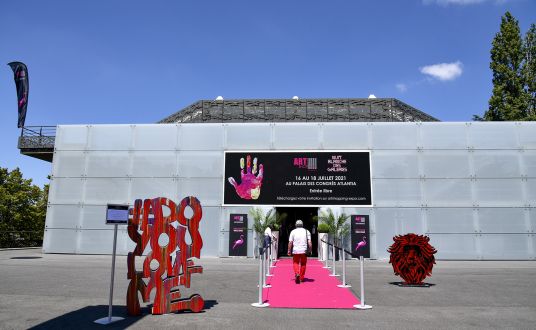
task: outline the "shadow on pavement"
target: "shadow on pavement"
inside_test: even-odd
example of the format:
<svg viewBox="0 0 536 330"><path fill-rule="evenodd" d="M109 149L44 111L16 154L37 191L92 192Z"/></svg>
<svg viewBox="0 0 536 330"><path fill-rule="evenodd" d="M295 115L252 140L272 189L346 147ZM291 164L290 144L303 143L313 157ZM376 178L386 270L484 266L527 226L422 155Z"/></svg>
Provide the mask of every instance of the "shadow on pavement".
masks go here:
<svg viewBox="0 0 536 330"><path fill-rule="evenodd" d="M417 285L410 284L406 284L403 282L390 282L389 284L401 287L417 287L426 288L431 287L436 285L437 284L423 282L423 284Z"/></svg>
<svg viewBox="0 0 536 330"><path fill-rule="evenodd" d="M94 323L95 320L108 316L108 305L98 305L96 306L88 306L78 310L71 312L42 323L35 326L29 329L105 329L123 329L135 323L145 316L150 310L146 308L142 308L143 316L133 317L127 316L127 311L126 306L113 306L113 316L118 316L123 317L126 319L107 325L102 325Z"/></svg>
<svg viewBox="0 0 536 330"><path fill-rule="evenodd" d="M63 315L42 323L30 328L31 329L107 329L123 329L128 327L139 321L144 317L150 315L151 305L142 308L142 316L128 316L126 306L113 306L113 316L118 316L123 317L126 319L107 325L102 325L94 323L95 320L108 316L108 305L98 305L96 306L89 306ZM218 304L217 300L206 300L204 306L202 313ZM180 311L175 314L187 313L191 313L191 311Z"/></svg>

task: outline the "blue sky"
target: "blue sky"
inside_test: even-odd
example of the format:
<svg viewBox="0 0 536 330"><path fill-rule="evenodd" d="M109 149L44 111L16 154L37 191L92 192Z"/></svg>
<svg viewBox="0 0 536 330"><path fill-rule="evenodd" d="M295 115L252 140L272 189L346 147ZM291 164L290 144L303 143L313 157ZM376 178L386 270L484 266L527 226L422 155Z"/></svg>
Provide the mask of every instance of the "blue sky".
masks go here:
<svg viewBox="0 0 536 330"><path fill-rule="evenodd" d="M16 127L17 118L16 95L12 72L6 63L16 60L26 63L29 69L30 87L27 125L122 123L152 123L200 99L213 99L220 94L226 98L290 98L295 95L304 98L367 97L370 93L380 97L395 97L444 121L470 121L473 114L484 114L491 91L491 73L489 69L489 52L492 39L499 28L501 16L508 10L518 19L523 33L536 21L536 0L471 0L313 1L309 0L231 1L66 1L24 1L4 0L0 5L0 106L2 117L0 129L1 167L20 168L27 177L42 186L52 164L20 155L16 145L20 131Z"/></svg>

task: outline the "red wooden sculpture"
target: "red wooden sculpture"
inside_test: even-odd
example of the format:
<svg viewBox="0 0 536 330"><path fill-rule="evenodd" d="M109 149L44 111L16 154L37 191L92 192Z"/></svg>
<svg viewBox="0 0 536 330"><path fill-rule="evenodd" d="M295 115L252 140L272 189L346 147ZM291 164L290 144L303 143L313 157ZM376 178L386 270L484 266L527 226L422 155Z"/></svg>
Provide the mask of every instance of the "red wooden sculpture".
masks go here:
<svg viewBox="0 0 536 330"><path fill-rule="evenodd" d="M388 250L390 254L390 263L392 264L395 275L399 275L404 280L404 284L415 285L424 285L423 280L432 273L433 264L435 264L435 259L434 254L438 251L429 244L430 237L410 233L405 235L400 235L393 237L394 243Z"/></svg>
<svg viewBox="0 0 536 330"><path fill-rule="evenodd" d="M196 293L188 298L181 298L179 286L190 287L190 278L192 273L202 273L202 266L194 266L193 257L199 258L203 243L199 230L199 223L202 217L202 208L198 199L191 196L183 199L178 206L172 201L166 198L145 199L143 202L139 199L135 201L131 219L129 219L128 230L129 237L137 244L134 251L129 253L127 258L129 284L127 294L127 308L129 315L141 315L138 293L139 291L143 302L149 302L151 291L155 288L155 296L152 309L152 314L164 314L182 310L201 311L204 306L204 299ZM136 270L136 257L143 258L142 255L148 244L151 250L143 261L143 270ZM184 213L187 206L193 210L193 216L189 218L185 217ZM159 239L163 235L167 236L168 244L159 245ZM191 238L191 244L186 244L185 237L187 230ZM164 210L167 210L168 215L164 216ZM153 269L150 267L153 260ZM167 239L162 239L163 243Z"/></svg>

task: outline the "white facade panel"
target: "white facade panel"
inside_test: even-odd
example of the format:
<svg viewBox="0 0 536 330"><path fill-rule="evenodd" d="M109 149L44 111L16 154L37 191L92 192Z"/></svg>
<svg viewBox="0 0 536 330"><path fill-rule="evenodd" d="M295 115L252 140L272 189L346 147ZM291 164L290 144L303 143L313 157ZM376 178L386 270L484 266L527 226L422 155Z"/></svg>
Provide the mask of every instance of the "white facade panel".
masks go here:
<svg viewBox="0 0 536 330"><path fill-rule="evenodd" d="M181 199L187 196L195 196L201 201L202 205L211 206L221 206L223 201L222 178L178 178L177 187L179 199Z"/></svg>
<svg viewBox="0 0 536 330"><path fill-rule="evenodd" d="M416 149L420 146L419 131L419 123L408 123L405 125L398 125L395 123L373 123L371 126L372 139L371 144L371 149Z"/></svg>
<svg viewBox="0 0 536 330"><path fill-rule="evenodd" d="M223 160L222 151L182 151L177 154L178 172L178 176L182 178L221 178L223 175Z"/></svg>
<svg viewBox="0 0 536 330"><path fill-rule="evenodd" d="M175 201L177 194L177 179L173 178L131 178L131 188L130 199L133 200L129 203L132 204L134 200L139 199L154 198L161 197L165 197Z"/></svg>
<svg viewBox="0 0 536 330"><path fill-rule="evenodd" d="M272 125L268 123L252 123L246 125L242 123L230 123L226 125L226 150L267 150L271 149L272 141Z"/></svg>
<svg viewBox="0 0 536 330"><path fill-rule="evenodd" d="M56 204L77 204L83 201L82 195L84 187L85 182L83 178L60 178L62 177L55 178L53 177L50 183L49 199L49 203Z"/></svg>
<svg viewBox="0 0 536 330"><path fill-rule="evenodd" d="M101 229L101 230L113 228L113 226L107 225L105 223L106 205L105 204L101 205L85 205L81 206L81 219L79 227L82 231L87 230Z"/></svg>
<svg viewBox="0 0 536 330"><path fill-rule="evenodd" d="M43 246L43 253L77 253L78 241L78 237L79 231L74 229L50 229L46 228L44 233ZM111 242L108 243L111 245Z"/></svg>
<svg viewBox="0 0 536 330"><path fill-rule="evenodd" d="M535 178L536 178L536 150L524 150L522 151L522 155L520 158L521 160L522 174L528 177Z"/></svg>
<svg viewBox="0 0 536 330"><path fill-rule="evenodd" d="M89 129L88 125L61 125L57 127L56 136L56 143L55 150L67 150L82 151L86 149L88 140L88 133Z"/></svg>
<svg viewBox="0 0 536 330"><path fill-rule="evenodd" d="M471 208L430 208L425 211L426 216L427 232L431 234L442 234L465 233L476 233L476 225L474 219L474 210Z"/></svg>
<svg viewBox="0 0 536 330"><path fill-rule="evenodd" d="M174 124L163 124L159 125L133 125L133 139L132 148L133 150L154 151L160 150L165 151L173 150L177 149L178 135L178 125Z"/></svg>
<svg viewBox="0 0 536 330"><path fill-rule="evenodd" d="M55 151L53 158L54 158L54 164L52 173L54 177L82 177L85 173L85 168L86 164L85 151Z"/></svg>
<svg viewBox="0 0 536 330"><path fill-rule="evenodd" d="M86 172L88 177L94 177L98 178L107 177L127 177L130 173L130 155L128 151L94 151L87 154L87 170Z"/></svg>
<svg viewBox="0 0 536 330"><path fill-rule="evenodd" d="M483 259L530 259L534 257L529 248L531 237L529 234L489 234L487 235L480 235L481 255Z"/></svg>
<svg viewBox="0 0 536 330"><path fill-rule="evenodd" d="M129 192L130 180L127 178L88 178L84 180L85 182L85 187L84 204L90 204L105 205L109 203L114 204L128 204L133 202L130 201Z"/></svg>
<svg viewBox="0 0 536 330"><path fill-rule="evenodd" d="M273 125L274 142L273 143L274 149L278 150L307 149L321 149L320 133L321 131L321 124L317 123L305 124L301 123L297 124L289 123L282 123Z"/></svg>
<svg viewBox="0 0 536 330"><path fill-rule="evenodd" d="M530 225L525 216L525 210L521 208L480 208L478 211L478 225L480 233L495 233L499 234L504 233L528 233L530 230Z"/></svg>
<svg viewBox="0 0 536 330"><path fill-rule="evenodd" d="M373 152L371 156L371 162L373 165L374 170L372 174L374 178L420 178L419 167L419 153L415 150L379 150Z"/></svg>
<svg viewBox="0 0 536 330"><path fill-rule="evenodd" d="M463 150L425 150L418 154L420 154L422 165L422 175L427 178L469 178L472 174L469 156L469 151L461 149Z"/></svg>
<svg viewBox="0 0 536 330"><path fill-rule="evenodd" d="M471 181L468 179L427 179L423 181L423 201L426 206L431 207L469 207L473 205L473 201L471 187Z"/></svg>
<svg viewBox="0 0 536 330"><path fill-rule="evenodd" d="M172 150L168 150L166 151L148 151L132 152L130 161L132 162L130 174L133 177L174 177L177 173L177 152Z"/></svg>
<svg viewBox="0 0 536 330"><path fill-rule="evenodd" d="M373 201L374 205L380 207L414 206L422 207L421 184L420 179L373 179L372 181Z"/></svg>
<svg viewBox="0 0 536 330"><path fill-rule="evenodd" d="M323 135L322 144L324 149L345 149L352 150L350 149L365 150L370 148L369 141L369 125L365 123L352 123L352 125L348 125L348 123L331 123L328 125L322 125L322 137Z"/></svg>
<svg viewBox="0 0 536 330"><path fill-rule="evenodd" d="M438 251L435 255L436 259L480 259L481 257L478 252L477 235L473 234L429 234L430 240L430 244Z"/></svg>
<svg viewBox="0 0 536 330"><path fill-rule="evenodd" d="M467 149L468 143L467 139L468 123L462 123L423 122L420 123L421 139L421 144L424 149L436 150L439 149Z"/></svg>
<svg viewBox="0 0 536 330"><path fill-rule="evenodd" d="M89 133L88 150L129 150L132 145L132 131L133 125L91 125L89 128Z"/></svg>
<svg viewBox="0 0 536 330"><path fill-rule="evenodd" d="M473 153L474 172L477 178L519 178L521 175L519 160L520 151L516 150L478 150Z"/></svg>
<svg viewBox="0 0 536 330"><path fill-rule="evenodd" d="M56 205L49 205L47 209L47 218L50 219L46 224L46 228L51 229L77 229L80 225L80 216L81 210L80 206L76 204L72 205L63 205L60 204Z"/></svg>
<svg viewBox="0 0 536 330"><path fill-rule="evenodd" d="M179 128L179 138L178 142L179 150L223 150L224 146L224 128L222 124L182 124Z"/></svg>
<svg viewBox="0 0 536 330"><path fill-rule="evenodd" d="M521 207L525 205L525 200L522 187L523 181L519 177L514 179L479 179L475 181L475 203L480 206L493 207L498 207L502 206L507 207Z"/></svg>
<svg viewBox="0 0 536 330"><path fill-rule="evenodd" d="M468 132L468 143L471 148L476 149L519 149L518 135L517 133L518 123L512 122L473 122Z"/></svg>
<svg viewBox="0 0 536 330"><path fill-rule="evenodd" d="M536 122L521 122L516 124L518 124L518 128L517 130L519 138L519 147L525 149L532 149L532 150L536 149L536 134L533 133L536 129Z"/></svg>

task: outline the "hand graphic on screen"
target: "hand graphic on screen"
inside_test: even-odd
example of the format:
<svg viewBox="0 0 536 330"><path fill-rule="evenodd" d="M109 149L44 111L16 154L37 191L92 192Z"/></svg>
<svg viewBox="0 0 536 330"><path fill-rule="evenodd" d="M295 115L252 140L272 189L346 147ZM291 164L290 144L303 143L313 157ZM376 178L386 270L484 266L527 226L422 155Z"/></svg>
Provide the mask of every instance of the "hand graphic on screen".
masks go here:
<svg viewBox="0 0 536 330"><path fill-rule="evenodd" d="M247 166L244 170L244 158L240 158L241 177L241 181L239 185L233 177L228 178L229 183L235 188L237 194L243 199L258 199L259 195L260 195L263 177L263 165L260 163L257 176L257 158L253 158L253 166L251 166L251 157L249 154L247 157Z"/></svg>

